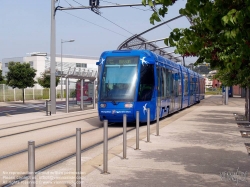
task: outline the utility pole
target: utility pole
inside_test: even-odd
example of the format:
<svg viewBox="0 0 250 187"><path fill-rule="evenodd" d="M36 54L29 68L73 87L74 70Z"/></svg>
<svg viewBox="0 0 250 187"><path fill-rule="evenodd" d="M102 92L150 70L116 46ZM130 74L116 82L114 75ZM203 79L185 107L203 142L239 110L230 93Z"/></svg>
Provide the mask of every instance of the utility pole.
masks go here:
<svg viewBox="0 0 250 187"><path fill-rule="evenodd" d="M56 91L55 93L56 85L55 68L55 57L56 47L55 42L56 38L55 29L55 4L56 0L51 0L51 35L50 52L50 90L51 108L51 114L56 114Z"/></svg>

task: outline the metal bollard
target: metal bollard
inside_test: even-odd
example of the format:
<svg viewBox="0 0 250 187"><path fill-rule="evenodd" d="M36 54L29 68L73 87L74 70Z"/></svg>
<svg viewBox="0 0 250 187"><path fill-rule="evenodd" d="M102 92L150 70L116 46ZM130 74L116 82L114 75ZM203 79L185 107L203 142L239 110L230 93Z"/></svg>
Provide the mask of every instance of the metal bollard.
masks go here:
<svg viewBox="0 0 250 187"><path fill-rule="evenodd" d="M81 187L81 128L76 128L76 187Z"/></svg>
<svg viewBox="0 0 250 187"><path fill-rule="evenodd" d="M104 140L102 141L104 141L103 148L103 170L102 174L109 174L108 171L108 120L104 120L104 129L103 133L104 132L103 136Z"/></svg>
<svg viewBox="0 0 250 187"><path fill-rule="evenodd" d="M66 78L66 113L69 113L69 78Z"/></svg>
<svg viewBox="0 0 250 187"><path fill-rule="evenodd" d="M156 131L156 136L159 136L159 113L160 109L157 105L157 118Z"/></svg>
<svg viewBox="0 0 250 187"><path fill-rule="evenodd" d="M150 142L150 108L147 108L147 142Z"/></svg>
<svg viewBox="0 0 250 187"><path fill-rule="evenodd" d="M123 159L126 159L127 155L127 116L125 113L123 116Z"/></svg>
<svg viewBox="0 0 250 187"><path fill-rule="evenodd" d="M46 115L48 115L46 116L51 115L51 105L50 101L52 100L46 100Z"/></svg>
<svg viewBox="0 0 250 187"><path fill-rule="evenodd" d="M29 177L28 179L29 187L34 187L36 186L35 181L35 142L33 141L29 141L28 144L28 173Z"/></svg>
<svg viewBox="0 0 250 187"><path fill-rule="evenodd" d="M228 96L229 98L228 91L229 87L227 87L229 86L225 87L225 105L228 105Z"/></svg>
<svg viewBox="0 0 250 187"><path fill-rule="evenodd" d="M136 149L134 150L139 150L139 111L136 111Z"/></svg>

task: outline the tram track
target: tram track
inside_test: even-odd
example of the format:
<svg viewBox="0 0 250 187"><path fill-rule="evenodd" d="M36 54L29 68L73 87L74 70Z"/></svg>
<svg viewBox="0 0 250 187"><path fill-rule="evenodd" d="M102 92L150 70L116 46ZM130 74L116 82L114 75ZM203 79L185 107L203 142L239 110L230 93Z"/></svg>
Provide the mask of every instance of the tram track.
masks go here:
<svg viewBox="0 0 250 187"><path fill-rule="evenodd" d="M76 156L76 153L73 154L59 160L44 167L35 171L37 175L38 174L42 172L45 171L50 168L59 164ZM28 175L24 175L26 176L21 176L19 179L12 181L9 183L2 186L3 187L9 187L14 185L20 182L28 179ZM104 142L101 141L93 145L81 150L81 153L83 153L100 145ZM112 137L108 138L108 142L109 141L118 137L122 135L122 133L121 133L119 134L118 134ZM136 128L132 128L128 130L126 131L129 132L135 129Z"/></svg>
<svg viewBox="0 0 250 187"><path fill-rule="evenodd" d="M75 115L77 114L71 114L73 115L68 114L67 117L60 116L56 116L49 119L45 119L31 120L29 120L33 122L30 122L24 121L20 122L10 123L2 125L0 125L1 126L8 126L6 127L1 128L0 126L0 131L3 130L12 128L25 126L30 125L46 122L54 121L60 119L66 119L79 116L82 116L95 113L97 114L97 113L96 109L95 112L91 111L93 112L82 113ZM15 125L16 124L18 124L21 123L20 125ZM11 125L15 124L14 125L16 126L11 126Z"/></svg>
<svg viewBox="0 0 250 187"><path fill-rule="evenodd" d="M74 134L72 135L71 135L58 139L48 142L41 144L40 144L34 147L37 148L42 147L53 143L58 142L62 140L63 140L77 136ZM25 149L12 153L2 156L0 156L0 162L3 159L16 155L23 153L28 151L28 149ZM96 128L82 132L80 133L83 134L96 130L97 129L99 129L103 127L100 127Z"/></svg>
<svg viewBox="0 0 250 187"><path fill-rule="evenodd" d="M47 144L41 145L36 146L36 166L37 164L36 171L38 173L44 171L47 169L52 167L75 156L75 150L72 152L73 151L66 152L68 151L65 147L64 155L62 155L55 160L51 159L51 160L46 159L50 157L48 157L48 153L51 153L47 147L49 142ZM81 152L84 153L84 152L93 148L103 143L102 136L103 130L102 132L102 127L100 127L81 133L82 139L87 139L83 137L83 136L90 133L95 134L98 138L93 141L86 146L82 146ZM109 140L111 140L117 137L122 135L122 128L110 128ZM0 168L1 166L1 161L7 160L11 158L13 159L11 160L22 160L22 158L13 158L18 156L19 155L23 156L21 157L26 157L28 153L27 154L27 149L19 153L14 155L8 155L8 157L2 158L0 161ZM18 180L13 181L9 181L8 184L5 184L4 187L10 186L14 185L14 184L26 179L28 175L23 176L18 175L14 177L18 178ZM62 139L54 140L54 142L50 142L50 144L59 143L64 144L62 141L66 139L70 139L71 138L71 142L72 142L72 138L74 139L74 144L75 144L75 135L70 136L72 137L65 137ZM21 172L26 171L23 169L18 169L20 170L14 169L16 163L11 162L14 167L12 171ZM129 127L127 131L129 132L135 129L135 127ZM23 165L27 164L26 160L25 162L21 164ZM89 136L93 137L93 134ZM43 151L39 150L43 148ZM45 153L47 157L44 157ZM45 161L45 164L41 163ZM75 145L74 146L74 150L75 149ZM55 147L59 147L61 146L57 146ZM43 158L42 160L39 158ZM71 154L68 153L71 152ZM61 153L56 153L59 154Z"/></svg>
<svg viewBox="0 0 250 187"><path fill-rule="evenodd" d="M34 124L37 126L42 126L40 127L33 127L35 126L27 127L22 129L23 130L13 129L8 129L0 130L0 138L3 138L20 134L25 133L26 133L39 130L53 127L63 125L70 123L76 122L84 120L93 118L97 118L97 113L93 113L89 114L76 116L73 116L69 118L68 117L66 121L65 118L61 119L58 119L52 120L49 122L55 121L55 123L53 124L44 124L44 122L42 122L39 124ZM82 117L86 117L86 115L94 115L94 116L86 118L82 118ZM77 117L80 117L80 119L73 119ZM17 126L16 128L23 127L21 126ZM14 134L13 131L16 131ZM47 122L46 120L45 122Z"/></svg>

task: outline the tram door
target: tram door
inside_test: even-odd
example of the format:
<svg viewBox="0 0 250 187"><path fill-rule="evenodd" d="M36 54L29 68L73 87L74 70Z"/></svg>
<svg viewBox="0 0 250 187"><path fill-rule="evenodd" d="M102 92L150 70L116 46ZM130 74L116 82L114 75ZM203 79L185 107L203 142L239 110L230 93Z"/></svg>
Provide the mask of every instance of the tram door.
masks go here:
<svg viewBox="0 0 250 187"><path fill-rule="evenodd" d="M176 92L176 84L175 77L175 73L176 72L172 71L171 82L172 86L171 93L171 112L173 112L177 109L175 109L175 105L176 101L175 102Z"/></svg>
<svg viewBox="0 0 250 187"><path fill-rule="evenodd" d="M180 74L176 72L172 75L175 75L173 76L174 78L173 82L174 98L173 96L174 102L174 109L175 111L179 109L180 109L181 101L181 93Z"/></svg>
<svg viewBox="0 0 250 187"><path fill-rule="evenodd" d="M178 86L178 105L177 103L178 110L180 110L182 101L182 88L181 79L181 75L182 74L178 73L178 78L177 82Z"/></svg>
<svg viewBox="0 0 250 187"><path fill-rule="evenodd" d="M161 82L162 82L161 78L162 80L161 67L157 66L157 92L158 90L157 99L157 107L160 107L161 110L161 91L163 89L161 88L162 86ZM160 110L160 115L161 113L161 112Z"/></svg>
<svg viewBox="0 0 250 187"><path fill-rule="evenodd" d="M190 82L189 86L190 92L189 91L190 97L190 105L194 104L193 103L193 97L194 99L193 92L193 76L190 75Z"/></svg>

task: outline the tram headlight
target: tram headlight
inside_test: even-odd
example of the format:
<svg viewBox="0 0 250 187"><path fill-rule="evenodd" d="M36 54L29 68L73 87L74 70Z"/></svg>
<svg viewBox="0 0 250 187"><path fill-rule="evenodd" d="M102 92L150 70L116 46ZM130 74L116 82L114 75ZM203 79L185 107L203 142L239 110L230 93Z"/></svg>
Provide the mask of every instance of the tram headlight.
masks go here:
<svg viewBox="0 0 250 187"><path fill-rule="evenodd" d="M132 108L133 106L133 104L131 103L125 103L125 108Z"/></svg>
<svg viewBox="0 0 250 187"><path fill-rule="evenodd" d="M106 103L103 103L101 104L100 105L101 108L106 108Z"/></svg>

